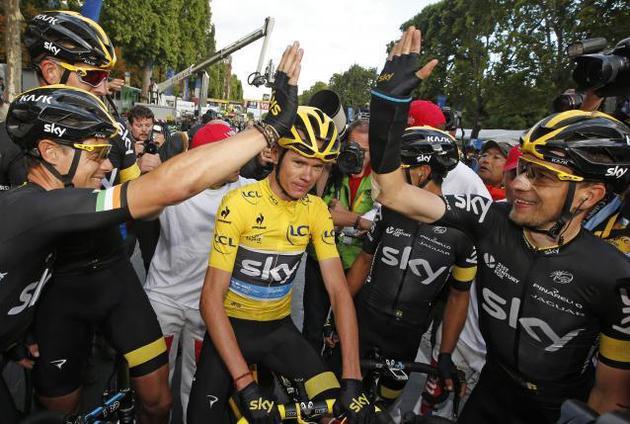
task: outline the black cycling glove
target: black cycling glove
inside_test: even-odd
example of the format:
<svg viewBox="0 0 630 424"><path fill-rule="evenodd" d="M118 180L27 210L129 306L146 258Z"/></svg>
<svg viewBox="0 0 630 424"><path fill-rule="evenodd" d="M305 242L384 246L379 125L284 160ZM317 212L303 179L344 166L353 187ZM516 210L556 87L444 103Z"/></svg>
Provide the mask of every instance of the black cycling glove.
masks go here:
<svg viewBox="0 0 630 424"><path fill-rule="evenodd" d="M361 380L355 379L342 379L341 385L337 399L334 405L334 415L337 417L347 417L350 424L368 424L373 422L374 418L374 408L367 396L363 391L363 385Z"/></svg>
<svg viewBox="0 0 630 424"><path fill-rule="evenodd" d="M280 137L290 134L290 131L296 117L298 104L297 85L290 85L288 75L284 72L279 71L275 74L269 111L263 121L263 123L272 126Z"/></svg>
<svg viewBox="0 0 630 424"><path fill-rule="evenodd" d="M437 365L439 378L442 385L445 385L445 380L452 379L454 386L457 387L459 382L459 372L453 361L450 353L440 353L438 356L438 360Z"/></svg>
<svg viewBox="0 0 630 424"><path fill-rule="evenodd" d="M400 139L407 125L407 119L411 93L418 86L421 81L416 75L418 68L418 53L395 56L387 62L377 80L376 86L371 92L369 141L370 147L371 166L375 172L383 174L391 172L399 168L400 164Z"/></svg>
<svg viewBox="0 0 630 424"><path fill-rule="evenodd" d="M271 399L263 393L254 381L237 393L240 406L240 410L250 424L279 424L281 421L275 401Z"/></svg>

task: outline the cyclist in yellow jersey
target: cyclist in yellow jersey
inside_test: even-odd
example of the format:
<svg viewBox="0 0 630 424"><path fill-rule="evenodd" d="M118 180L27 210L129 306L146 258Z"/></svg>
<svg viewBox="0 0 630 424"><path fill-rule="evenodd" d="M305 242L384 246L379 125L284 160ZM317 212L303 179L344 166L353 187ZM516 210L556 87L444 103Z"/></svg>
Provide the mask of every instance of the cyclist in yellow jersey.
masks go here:
<svg viewBox="0 0 630 424"><path fill-rule="evenodd" d="M188 408L188 422L192 424L204 422L227 422L227 401L234 390L241 410L250 423L280 423L274 400L260 389L249 372L248 364L259 363L287 377L302 380L304 393L311 399L337 398L336 413L345 414L352 423L371 423L372 415L367 398L362 392L359 363L356 316L336 247L332 219L324 202L318 197L308 194L323 171L326 162L334 161L339 154L339 143L334 122L316 107L298 107L298 116L288 137L281 138L273 151L275 168L265 180L236 189L225 196L217 214L211 254L200 304L202 315L208 329L203 345ZM302 336L290 319L290 305L293 280L303 253L310 241L315 248L324 280L336 318L343 356L343 377L340 385L334 374L327 370L318 354Z"/></svg>

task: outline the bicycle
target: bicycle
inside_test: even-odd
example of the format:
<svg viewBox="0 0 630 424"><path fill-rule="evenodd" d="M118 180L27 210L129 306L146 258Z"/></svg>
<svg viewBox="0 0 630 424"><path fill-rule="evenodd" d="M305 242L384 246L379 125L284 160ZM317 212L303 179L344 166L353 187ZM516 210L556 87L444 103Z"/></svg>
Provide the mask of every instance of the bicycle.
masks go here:
<svg viewBox="0 0 630 424"><path fill-rule="evenodd" d="M378 396L378 390L380 378L387 376L398 382L406 382L409 378L409 373L416 372L435 377L438 375L437 369L429 364L425 363L410 361L400 361L381 357L377 350L371 354L371 358L361 360L361 367L364 372L368 398L374 401ZM419 416L410 411L403 415L401 424L442 424L453 423L457 421L457 412L459 408L460 398L459 392L464 376L460 370L458 381L454 381L453 414L453 421L443 417L425 416Z"/></svg>

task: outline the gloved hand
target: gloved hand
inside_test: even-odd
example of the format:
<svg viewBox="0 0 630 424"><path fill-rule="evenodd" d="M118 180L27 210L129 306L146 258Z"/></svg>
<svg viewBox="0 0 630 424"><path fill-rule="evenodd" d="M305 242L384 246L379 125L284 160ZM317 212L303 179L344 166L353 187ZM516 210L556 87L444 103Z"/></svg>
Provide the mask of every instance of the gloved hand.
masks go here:
<svg viewBox="0 0 630 424"><path fill-rule="evenodd" d="M361 381L356 379L342 379L341 386L337 399L334 406L334 416L339 417L344 416L348 418L348 424L368 424L373 422L375 414L373 406L367 396L363 391L363 385Z"/></svg>
<svg viewBox="0 0 630 424"><path fill-rule="evenodd" d="M300 64L303 52L300 48L297 42L291 46L287 47L278 66L274 79L273 87L269 111L263 121L264 124L268 124L276 131L279 136L288 135L295 119L297 112L298 101L297 92L297 80L299 76L300 68Z"/></svg>
<svg viewBox="0 0 630 424"><path fill-rule="evenodd" d="M459 372L452 359L451 353L440 353L438 356L438 361L437 365L439 378L442 385L449 391L454 391L455 385L459 385Z"/></svg>
<svg viewBox="0 0 630 424"><path fill-rule="evenodd" d="M282 422L279 415L275 400L271 399L263 393L254 381L237 393L238 397L240 410L250 424L278 424Z"/></svg>

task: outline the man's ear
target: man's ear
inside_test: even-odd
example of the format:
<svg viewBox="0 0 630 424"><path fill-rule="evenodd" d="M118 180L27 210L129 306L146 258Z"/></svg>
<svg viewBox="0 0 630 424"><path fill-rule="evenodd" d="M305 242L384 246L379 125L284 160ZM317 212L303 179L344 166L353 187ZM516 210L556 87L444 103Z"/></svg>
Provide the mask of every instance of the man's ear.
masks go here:
<svg viewBox="0 0 630 424"><path fill-rule="evenodd" d="M53 61L49 59L43 59L38 65L41 73L40 78L43 78L43 82L48 85L57 84L61 81L61 71L59 66Z"/></svg>
<svg viewBox="0 0 630 424"><path fill-rule="evenodd" d="M272 161L276 166L278 163L280 158L280 154L283 148L279 147L276 143L271 149L271 155Z"/></svg>
<svg viewBox="0 0 630 424"><path fill-rule="evenodd" d="M575 207L579 206L581 210L586 210L590 209L594 206L605 197L606 193L606 188L605 184L601 183L588 183L582 185L576 192L574 203Z"/></svg>
<svg viewBox="0 0 630 424"><path fill-rule="evenodd" d="M60 165L62 161L63 157L63 152L59 144L51 140L47 139L44 139L38 142L38 150L43 160L53 165Z"/></svg>

